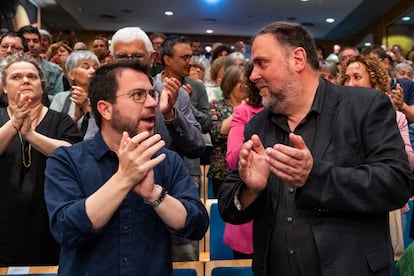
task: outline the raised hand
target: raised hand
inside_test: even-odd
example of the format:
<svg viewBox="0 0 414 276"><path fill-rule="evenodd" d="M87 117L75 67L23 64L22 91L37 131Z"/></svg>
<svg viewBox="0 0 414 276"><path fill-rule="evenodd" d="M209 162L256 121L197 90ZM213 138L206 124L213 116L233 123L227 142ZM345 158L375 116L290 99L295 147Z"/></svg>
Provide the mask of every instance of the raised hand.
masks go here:
<svg viewBox="0 0 414 276"><path fill-rule="evenodd" d="M71 100L75 105L74 121L76 121L85 114L90 111L89 104L89 100L87 91L85 91L82 87L78 86L72 86L71 96Z"/></svg>
<svg viewBox="0 0 414 276"><path fill-rule="evenodd" d="M187 84L182 85L182 88L189 94L190 98L193 92L192 87L191 85L187 83Z"/></svg>
<svg viewBox="0 0 414 276"><path fill-rule="evenodd" d="M289 138L294 147L281 144L276 144L271 148L266 148L266 159L270 167L270 171L291 185L297 187L302 187L306 182L313 166L313 158L302 137L293 133L289 133Z"/></svg>
<svg viewBox="0 0 414 276"><path fill-rule="evenodd" d="M252 135L251 139L244 143L241 149L239 156L239 171L240 177L245 184L250 188L250 190L258 194L266 188L269 175L270 171L269 166L266 160L266 153L262 143L258 135Z"/></svg>
<svg viewBox="0 0 414 276"><path fill-rule="evenodd" d="M390 97L393 105L396 110L401 110L403 109L404 101L404 91L402 87L401 87L399 83L397 83L395 88L391 90Z"/></svg>
<svg viewBox="0 0 414 276"><path fill-rule="evenodd" d="M174 114L173 107L176 102L178 98L178 92L181 85L180 81L175 78L171 78L165 77L164 80L164 88L160 96L160 100L159 107L160 111L163 115L166 120L170 120L174 119Z"/></svg>
<svg viewBox="0 0 414 276"><path fill-rule="evenodd" d="M31 111L29 107L31 103L31 100L26 95L22 95L19 91L15 98L14 103L10 103L12 112L12 116L11 116L10 120L14 128L18 131L20 131L23 125L23 124L27 118L28 118L30 122L30 113Z"/></svg>

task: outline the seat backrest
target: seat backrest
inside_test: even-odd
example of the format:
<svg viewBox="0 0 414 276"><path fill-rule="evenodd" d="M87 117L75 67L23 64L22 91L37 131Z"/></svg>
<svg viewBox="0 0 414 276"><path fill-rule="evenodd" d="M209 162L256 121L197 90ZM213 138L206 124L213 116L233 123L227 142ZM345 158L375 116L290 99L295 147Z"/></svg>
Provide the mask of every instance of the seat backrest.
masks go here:
<svg viewBox="0 0 414 276"><path fill-rule="evenodd" d="M210 252L210 260L229 260L233 259L233 252L228 246L223 243L223 239L225 222L221 217L219 212L217 199L208 199L207 202L207 209L209 213L210 219L210 226L208 232L206 236L206 251ZM207 235L208 237L209 240L207 240Z"/></svg>
<svg viewBox="0 0 414 276"><path fill-rule="evenodd" d="M175 276L203 276L204 274L204 265L202 262L196 261L190 261L186 262L173 262L173 271L172 275Z"/></svg>
<svg viewBox="0 0 414 276"><path fill-rule="evenodd" d="M410 210L405 214L406 220L406 225L403 232L404 244L404 248L406 249L413 241L414 240L410 238L409 233L410 235L410 230L412 219L414 204L413 205L413 200L409 200L408 202L409 208Z"/></svg>
<svg viewBox="0 0 414 276"><path fill-rule="evenodd" d="M205 276L231 276L235 275L240 276L253 276L253 273L251 267L252 260L219 260L215 261L210 261L206 263L205 270Z"/></svg>
<svg viewBox="0 0 414 276"><path fill-rule="evenodd" d="M12 266L10 267L4 267L0 268L0 275L6 275L23 276L27 275L36 276L57 276L58 268L58 266L26 266L16 267Z"/></svg>

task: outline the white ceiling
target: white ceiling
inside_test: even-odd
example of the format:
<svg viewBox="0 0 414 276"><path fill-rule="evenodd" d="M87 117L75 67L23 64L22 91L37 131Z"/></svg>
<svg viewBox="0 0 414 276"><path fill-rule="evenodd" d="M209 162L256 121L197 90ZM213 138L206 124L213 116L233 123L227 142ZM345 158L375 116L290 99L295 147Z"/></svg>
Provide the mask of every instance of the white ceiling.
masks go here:
<svg viewBox="0 0 414 276"><path fill-rule="evenodd" d="M316 39L335 40L348 40L370 25L394 6L403 0L310 0L305 2L300 0L139 0L118 0L114 1L96 0L56 0L57 4L47 4L52 0L31 0L40 6L42 10L42 24L50 29L77 30L113 31L126 26L140 26L145 32L158 32L181 34L205 34L206 29L212 29L215 35L238 36L251 36L268 23L279 20L287 20L301 23L307 26ZM167 10L173 11L175 15L168 17L163 14ZM334 23L330 24L325 21L328 17L336 19ZM207 3L213 1L217 3Z"/></svg>

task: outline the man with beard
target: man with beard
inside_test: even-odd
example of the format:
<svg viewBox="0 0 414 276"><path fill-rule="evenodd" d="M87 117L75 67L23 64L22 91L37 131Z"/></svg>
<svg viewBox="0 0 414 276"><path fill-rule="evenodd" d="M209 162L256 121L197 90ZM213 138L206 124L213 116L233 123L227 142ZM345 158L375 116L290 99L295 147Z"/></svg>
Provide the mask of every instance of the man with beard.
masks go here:
<svg viewBox="0 0 414 276"><path fill-rule="evenodd" d="M393 264L393 255L389 232L388 212L401 207L406 203L410 194L410 171L404 145L395 121L395 112L390 101L386 95L375 90L352 87L337 86L319 77L317 52L313 39L302 25L286 22L276 22L267 26L254 38L252 50L253 71L250 78L260 90L266 108L249 122L245 129L245 141L240 152L238 169L232 172L222 185L219 194L220 212L226 221L233 224L239 224L254 220L254 247L253 270L255 275L344 275L391 275Z"/></svg>
<svg viewBox="0 0 414 276"><path fill-rule="evenodd" d="M63 82L63 73L61 68L57 65L42 58L40 54L41 54L41 37L38 29L30 25L21 27L17 32L22 35L26 40L29 50L29 54L38 61L39 64L42 69L45 76L45 85L43 93L42 102L44 105L49 106L55 94L64 91Z"/></svg>
<svg viewBox="0 0 414 276"><path fill-rule="evenodd" d="M61 148L50 155L46 168L45 197L49 214L51 231L55 238L62 246L58 275L172 275L172 266L170 240L170 232L183 237L198 240L202 238L208 227L208 215L199 198L198 192L187 172L181 158L175 153L164 148L165 143L159 134L154 134L156 110L158 102L158 93L153 90L152 80L144 66L131 60L120 60L103 66L97 69L90 83L89 89L92 111L100 130L92 139L77 144L70 148Z"/></svg>

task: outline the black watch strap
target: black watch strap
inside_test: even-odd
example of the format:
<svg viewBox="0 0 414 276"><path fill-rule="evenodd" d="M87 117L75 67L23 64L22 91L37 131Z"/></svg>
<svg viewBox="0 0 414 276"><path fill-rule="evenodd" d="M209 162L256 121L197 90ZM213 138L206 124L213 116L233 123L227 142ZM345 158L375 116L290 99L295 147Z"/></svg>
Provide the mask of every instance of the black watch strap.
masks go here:
<svg viewBox="0 0 414 276"><path fill-rule="evenodd" d="M163 187L159 185L155 184L155 186L161 188L161 192L159 196L156 200L151 202L146 200L144 200L144 202L150 205L155 208L156 207L160 205L161 203L165 198L168 193L166 189Z"/></svg>

